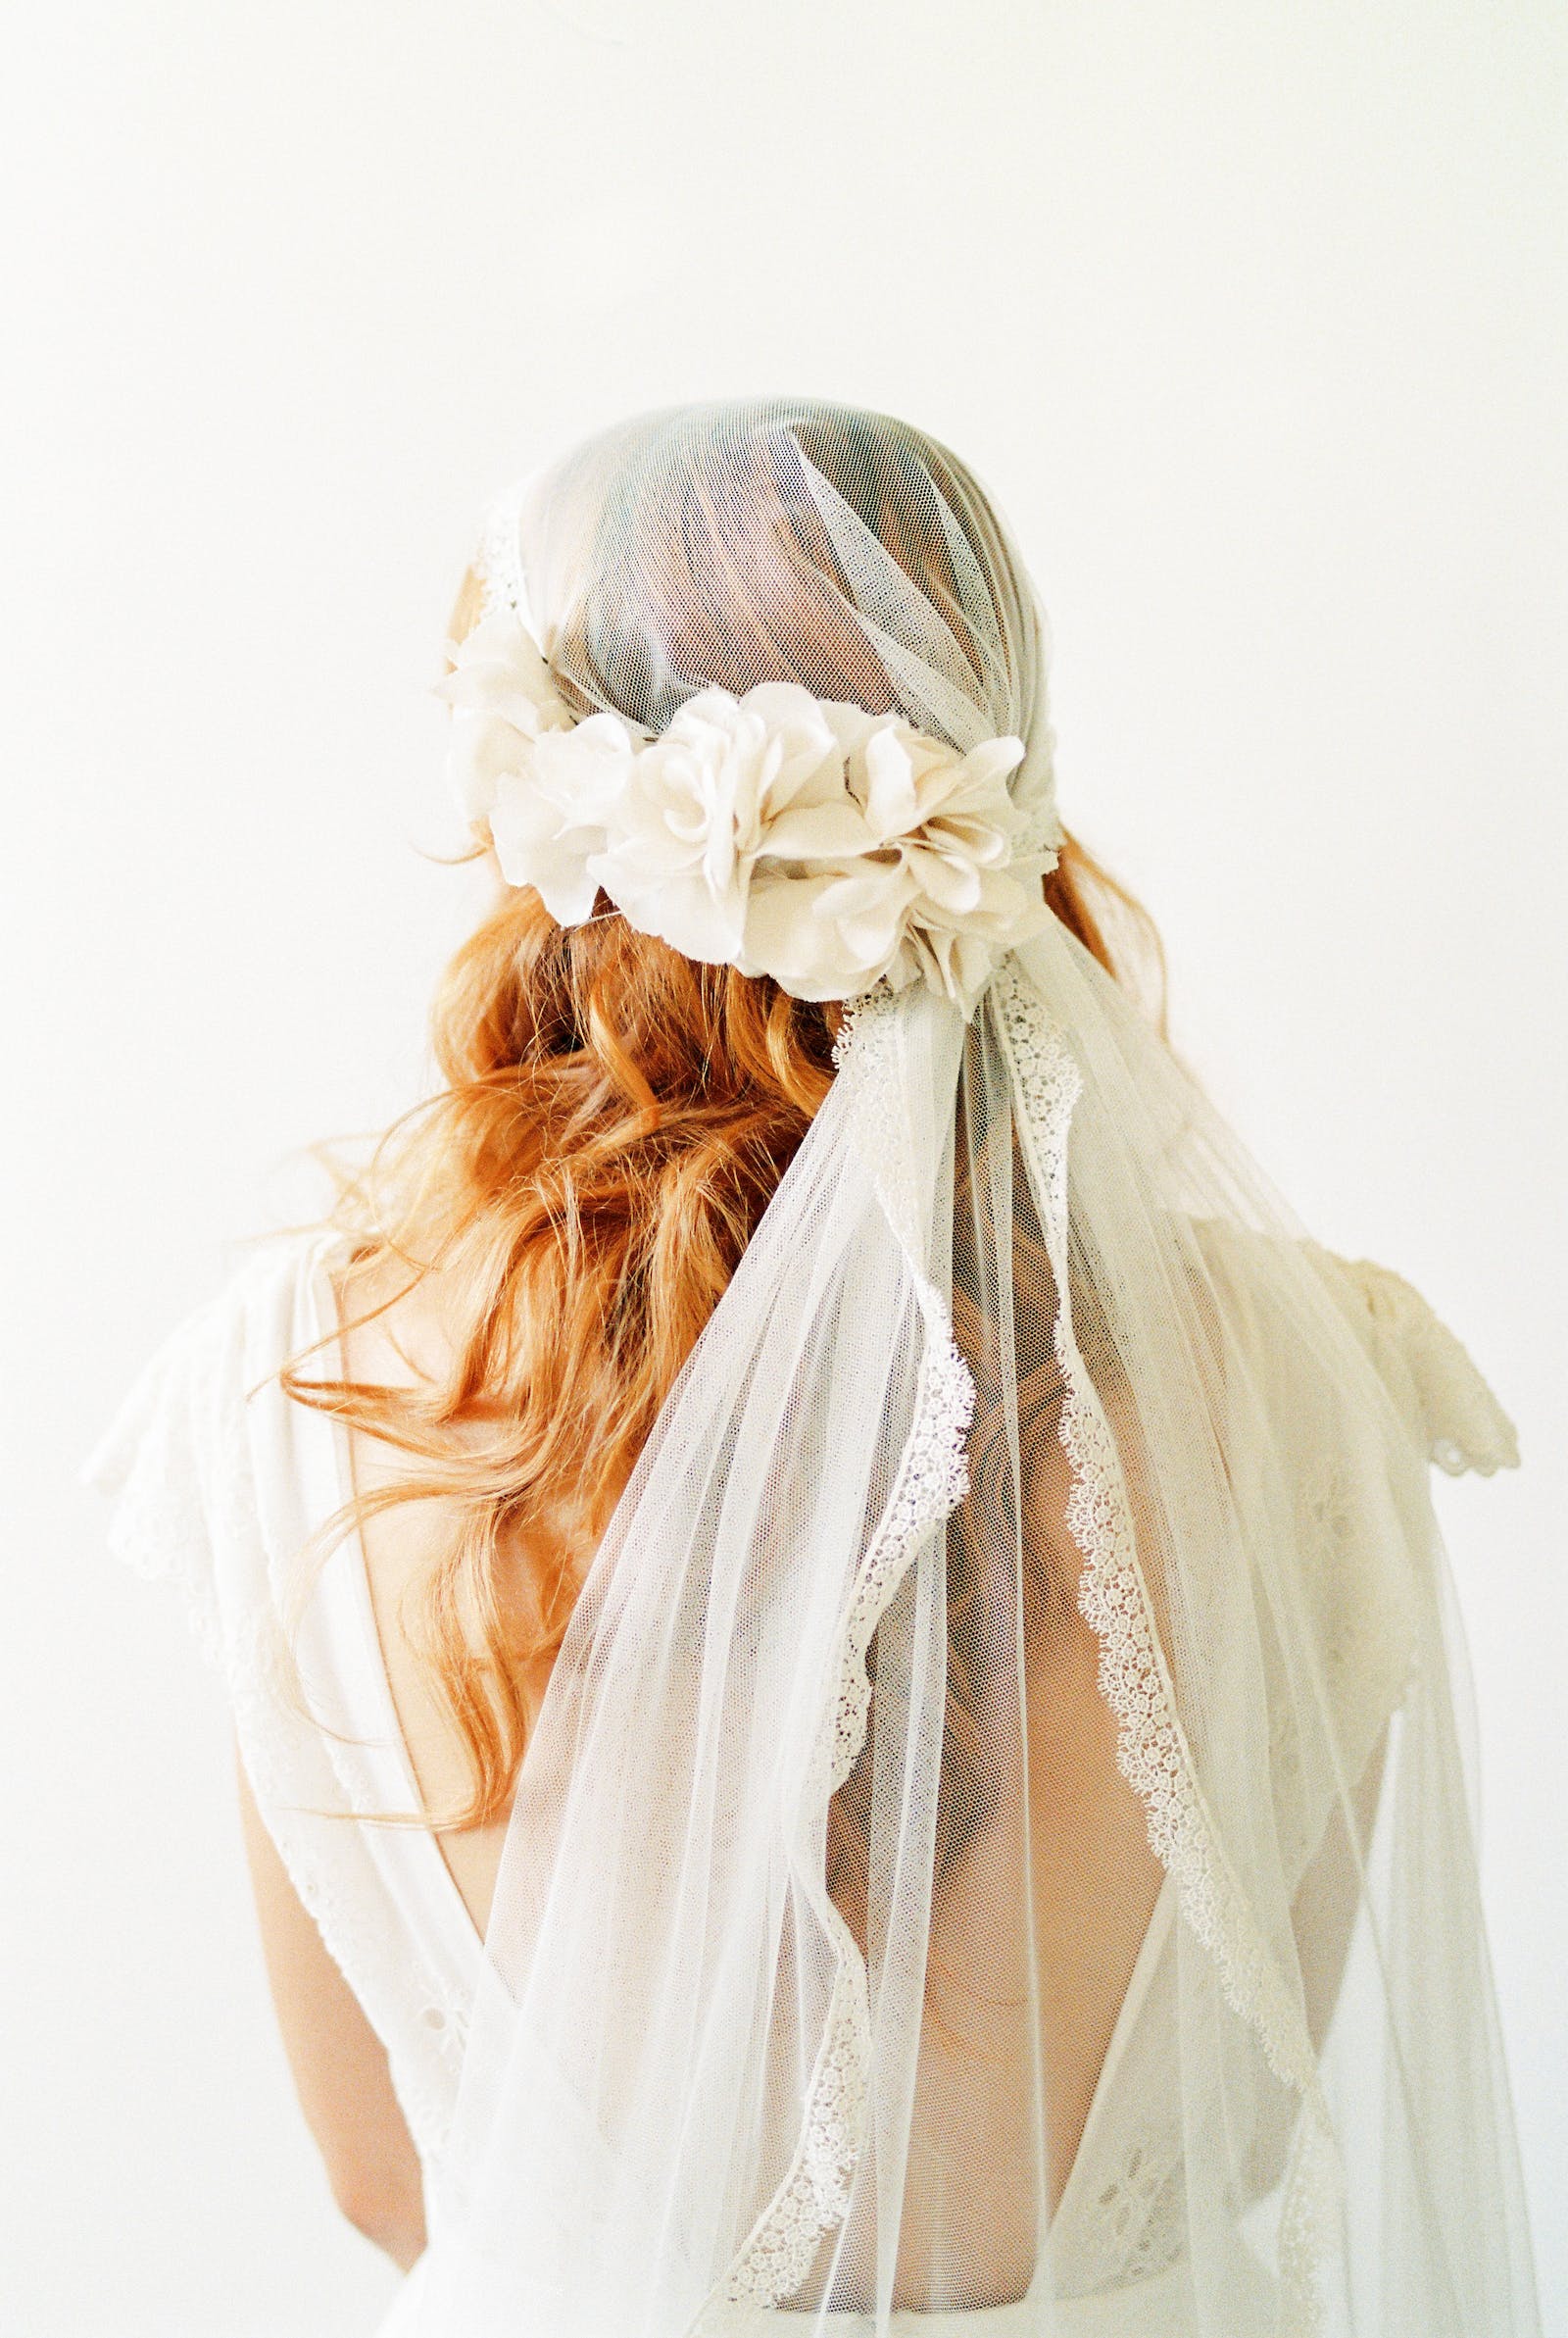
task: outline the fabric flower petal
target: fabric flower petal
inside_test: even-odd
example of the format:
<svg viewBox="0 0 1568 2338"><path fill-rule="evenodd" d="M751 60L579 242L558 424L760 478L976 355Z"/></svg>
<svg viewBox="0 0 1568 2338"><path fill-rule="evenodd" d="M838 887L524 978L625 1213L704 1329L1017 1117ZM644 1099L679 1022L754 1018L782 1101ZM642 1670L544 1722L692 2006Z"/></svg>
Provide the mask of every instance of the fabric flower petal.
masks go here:
<svg viewBox="0 0 1568 2338"><path fill-rule="evenodd" d="M535 887L553 916L569 924L589 917L602 887L631 923L697 960L769 974L797 997L830 1000L856 995L879 981L923 981L968 1009L999 959L1050 917L1040 885L1059 844L1048 754L1028 760L1018 737L982 738L963 752L893 714L818 699L796 682L762 682L739 698L715 685L694 692L656 738L606 710L579 721L511 609L488 616L454 652L454 671L439 687L452 709L448 778L470 822L487 825L507 880Z"/></svg>

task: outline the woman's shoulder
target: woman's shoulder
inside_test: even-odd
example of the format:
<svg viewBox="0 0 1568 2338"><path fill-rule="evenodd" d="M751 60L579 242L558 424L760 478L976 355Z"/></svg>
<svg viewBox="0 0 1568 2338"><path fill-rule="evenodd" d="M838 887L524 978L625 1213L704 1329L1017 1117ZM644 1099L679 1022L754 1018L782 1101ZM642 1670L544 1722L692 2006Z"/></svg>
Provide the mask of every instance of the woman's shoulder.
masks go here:
<svg viewBox="0 0 1568 2338"><path fill-rule="evenodd" d="M446 1382L462 1343L462 1331L452 1291L439 1264L416 1263L380 1245L368 1246L346 1242L324 1255L320 1264L328 1278L343 1349L342 1362L347 1376L400 1389Z"/></svg>

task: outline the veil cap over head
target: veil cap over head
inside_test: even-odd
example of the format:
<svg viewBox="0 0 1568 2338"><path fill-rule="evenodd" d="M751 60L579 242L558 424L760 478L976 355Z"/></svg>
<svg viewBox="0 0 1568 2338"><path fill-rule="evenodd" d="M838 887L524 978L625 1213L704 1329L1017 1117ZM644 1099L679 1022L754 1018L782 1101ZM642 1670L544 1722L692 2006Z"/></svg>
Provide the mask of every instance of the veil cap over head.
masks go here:
<svg viewBox="0 0 1568 2338"><path fill-rule="evenodd" d="M440 688L455 706L449 776L464 811L488 836L509 881L534 886L560 922L581 923L603 889L630 922L694 958L770 976L792 994L818 1002L921 980L970 1010L998 962L1046 921L1041 886L1060 843L1035 622L1014 601L1015 561L978 522L990 507L942 452L881 418L861 418L827 443L822 413L706 410L706 437L686 412L652 420L640 432L612 495L595 502L564 604L552 600L567 508L600 494L599 474L575 459L501 498L480 539L486 607ZM670 569L669 544L697 541L713 564L700 611ZM895 495L903 523L891 550L861 515L883 520ZM548 663L534 632L533 600L548 612Z"/></svg>

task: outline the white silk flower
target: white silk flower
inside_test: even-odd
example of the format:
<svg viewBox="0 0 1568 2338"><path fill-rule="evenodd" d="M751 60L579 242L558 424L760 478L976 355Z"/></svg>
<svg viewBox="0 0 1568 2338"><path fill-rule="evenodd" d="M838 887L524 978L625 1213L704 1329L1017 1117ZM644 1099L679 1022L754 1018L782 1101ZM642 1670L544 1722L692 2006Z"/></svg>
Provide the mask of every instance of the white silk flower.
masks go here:
<svg viewBox="0 0 1568 2338"><path fill-rule="evenodd" d="M447 779L458 804L472 824L488 821L501 776L520 771L531 747L545 732L569 732L578 719L558 692L540 651L512 611L502 607L485 616L460 643L447 644L452 669L435 687L452 709L446 767Z"/></svg>
<svg viewBox="0 0 1568 2338"><path fill-rule="evenodd" d="M553 916L567 925L586 920L601 886L631 923L694 959L771 975L796 996L821 1001L854 996L885 977L899 987L920 979L968 1008L1000 956L1046 920L1039 877L1055 863L1054 850L1018 853L1027 819L1007 788L1025 754L1018 738L988 738L964 754L913 728L900 717L822 700L795 683L761 683L739 697L717 687L695 692L657 738L609 711L578 721L556 688L542 656L510 611L486 619L455 652L455 671L440 687L455 710L448 772L469 821L487 825L507 880L536 888Z"/></svg>

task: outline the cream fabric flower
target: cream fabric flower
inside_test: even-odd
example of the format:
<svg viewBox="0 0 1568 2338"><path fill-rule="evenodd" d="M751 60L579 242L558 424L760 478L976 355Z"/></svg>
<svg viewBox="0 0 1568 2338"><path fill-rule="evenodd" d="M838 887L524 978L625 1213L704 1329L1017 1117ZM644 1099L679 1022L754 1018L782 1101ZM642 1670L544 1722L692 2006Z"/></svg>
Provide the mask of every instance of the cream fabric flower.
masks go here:
<svg viewBox="0 0 1568 2338"><path fill-rule="evenodd" d="M540 651L510 609L498 609L474 625L462 644L447 643L452 670L435 688L453 709L446 768L448 782L467 820L475 825L488 821L500 777L519 771L531 746L546 732L570 730L578 720L557 691Z"/></svg>
<svg viewBox="0 0 1568 2338"><path fill-rule="evenodd" d="M592 915L600 881L597 871L636 760L637 741L619 717L607 712L590 717L569 731L545 731L534 741L521 769L504 773L498 781L489 822L498 862L509 884L536 888L553 916L563 924L579 923Z"/></svg>
<svg viewBox="0 0 1568 2338"><path fill-rule="evenodd" d="M825 849L849 842L841 755L819 703L801 687L782 684L758 686L741 700L717 688L697 693L681 707L662 734L636 753L612 819L609 845L594 861L597 877L637 929L661 936L687 955L710 963L735 962L742 946L749 891L760 854L777 852L776 833L790 821L803 845L813 834Z"/></svg>
<svg viewBox="0 0 1568 2338"><path fill-rule="evenodd" d="M1014 737L983 741L964 756L892 716L836 706L825 709L844 750L843 791L858 818L850 851L802 856L798 866L773 867L754 889L745 938L745 970L770 973L794 994L820 1000L847 996L885 977L898 988L920 978L967 1008L1001 956L1039 929L1048 916L1037 881L1055 862L1054 850L1014 858L1025 818L1008 795L1007 780L1024 759L1023 743ZM770 863L783 860L770 836Z"/></svg>
<svg viewBox="0 0 1568 2338"><path fill-rule="evenodd" d="M1014 803L1007 784L1025 758L1018 738L988 739L962 754L890 715L818 699L796 683L761 683L739 697L715 687L695 693L657 738L608 711L577 721L517 619L508 610L486 619L455 653L455 671L440 687L456 713L448 774L469 821L487 825L508 881L532 886L564 924L587 919L601 886L633 925L697 960L771 976L795 995L821 1001L857 995L885 977L898 987L921 980L968 1008L1000 958L1047 920L1039 879L1056 861L1054 849L1020 849L1035 821Z"/></svg>

